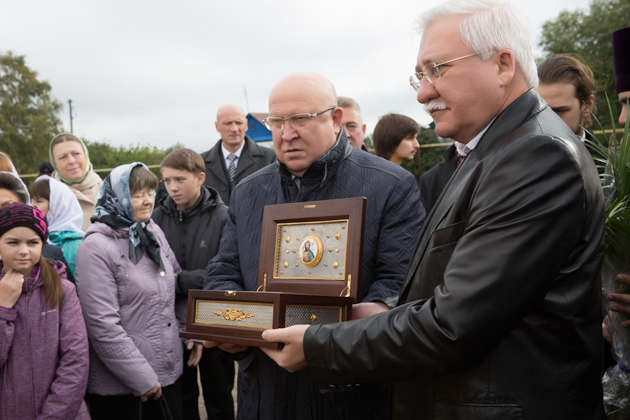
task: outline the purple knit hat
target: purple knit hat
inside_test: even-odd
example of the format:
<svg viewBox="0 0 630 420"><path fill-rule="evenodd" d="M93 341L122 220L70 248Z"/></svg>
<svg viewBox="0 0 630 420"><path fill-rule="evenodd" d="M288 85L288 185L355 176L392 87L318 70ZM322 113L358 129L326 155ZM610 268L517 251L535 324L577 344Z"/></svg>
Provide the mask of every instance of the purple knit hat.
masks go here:
<svg viewBox="0 0 630 420"><path fill-rule="evenodd" d="M616 93L630 91L630 26L615 31L612 35L613 51L614 66L616 82Z"/></svg>
<svg viewBox="0 0 630 420"><path fill-rule="evenodd" d="M46 242L48 233L47 222L45 214L40 210L34 207L21 203L14 203L0 208L0 236L12 229L19 226L30 228L41 238L43 242Z"/></svg>

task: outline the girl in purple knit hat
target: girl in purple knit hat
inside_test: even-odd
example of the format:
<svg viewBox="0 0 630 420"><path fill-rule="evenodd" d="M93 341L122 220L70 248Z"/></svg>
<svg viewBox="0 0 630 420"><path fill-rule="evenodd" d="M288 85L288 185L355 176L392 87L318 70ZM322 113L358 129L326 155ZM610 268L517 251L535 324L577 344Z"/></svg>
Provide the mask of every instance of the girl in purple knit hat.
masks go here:
<svg viewBox="0 0 630 420"><path fill-rule="evenodd" d="M23 420L40 419L90 419L83 399L87 385L89 354L86 330L75 288L66 278L65 269L62 263L50 261L40 255L48 234L46 218L39 209L20 203L16 203L0 208L0 330L0 419L19 419Z"/></svg>

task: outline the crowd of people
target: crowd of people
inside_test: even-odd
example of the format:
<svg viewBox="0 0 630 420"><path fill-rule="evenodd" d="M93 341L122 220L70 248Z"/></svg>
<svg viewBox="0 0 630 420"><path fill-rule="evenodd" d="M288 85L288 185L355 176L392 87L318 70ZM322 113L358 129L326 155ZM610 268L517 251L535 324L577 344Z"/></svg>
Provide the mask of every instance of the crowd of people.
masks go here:
<svg viewBox="0 0 630 420"><path fill-rule="evenodd" d="M380 118L373 132L374 154L367 150L360 106L353 98L338 96L333 84L321 74L295 73L283 77L271 88L266 124L273 136L273 149L260 146L246 136L247 119L241 106L226 103L217 110L215 127L221 139L203 155L182 147L166 155L159 168L160 179L140 161L115 167L103 180L93 169L85 142L70 133L51 135L48 165L42 164L39 177L27 188L8 156L0 151L0 419L199 419L198 400L202 396L209 419L471 419L600 419L604 417L601 376L607 362L601 300L609 299L611 310L630 313L630 295L612 293L602 298L600 284L604 231L604 199L594 159L585 146L596 92L595 74L575 56L555 54L536 67L526 25L510 4L495 0L452 0L423 13L416 71L410 80L419 101L432 116L438 136L454 140L441 162L417 179L399 165L417 155L419 125L408 116L389 113ZM266 205L365 196L366 202L359 297L348 323L299 325L263 332L263 339L284 344L279 349L181 339L189 289L257 291L263 209ZM616 87L622 107L618 122L625 125L630 97L630 26L613 32ZM237 368L237 413L232 396L236 364Z"/></svg>

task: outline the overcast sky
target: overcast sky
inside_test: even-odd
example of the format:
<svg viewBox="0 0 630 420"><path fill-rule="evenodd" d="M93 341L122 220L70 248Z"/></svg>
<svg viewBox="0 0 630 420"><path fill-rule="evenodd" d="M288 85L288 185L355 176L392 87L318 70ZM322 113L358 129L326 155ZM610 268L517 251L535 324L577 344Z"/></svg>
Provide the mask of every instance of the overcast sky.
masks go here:
<svg viewBox="0 0 630 420"><path fill-rule="evenodd" d="M166 147L179 142L200 152L209 148L218 138L214 125L216 110L223 103L238 103L251 112L266 112L268 95L272 85L283 76L294 71L313 71L322 73L335 84L338 94L358 99L370 133L380 116L388 112L405 113L425 125L430 121L417 102L407 80L414 67L419 40L415 27L415 16L438 2L434 0L294 0L188 1L168 2L155 0L99 1L84 0L28 1L2 1L0 8L0 50L26 56L27 64L52 85L54 97L64 104L62 119L65 129L69 130L67 100L73 100L74 132L90 140L105 141L117 146L136 144ZM538 42L542 23L557 16L560 11L588 7L590 0L525 0L516 2L529 19L532 33Z"/></svg>

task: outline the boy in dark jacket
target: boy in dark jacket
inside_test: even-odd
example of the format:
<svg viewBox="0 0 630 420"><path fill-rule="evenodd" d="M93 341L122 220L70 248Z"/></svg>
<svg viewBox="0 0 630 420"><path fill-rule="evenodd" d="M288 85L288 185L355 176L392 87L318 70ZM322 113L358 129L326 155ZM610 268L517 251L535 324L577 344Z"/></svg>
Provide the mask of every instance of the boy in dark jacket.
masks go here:
<svg viewBox="0 0 630 420"><path fill-rule="evenodd" d="M161 163L160 170L168 195L156 208L152 216L153 220L161 227L182 269L178 277L176 288L179 297L176 310L185 312L185 297L189 289L203 289L207 263L217 253L222 231L227 218L227 209L216 191L205 187L205 165L200 155L189 149L182 148L172 151ZM218 349L205 349L199 365L204 400L209 419L234 419L234 406L231 393L234 379L234 361ZM199 416L197 404L199 395L196 366L184 366L183 378L183 398L184 418L198 420ZM185 350L184 362L190 358L190 351Z"/></svg>

